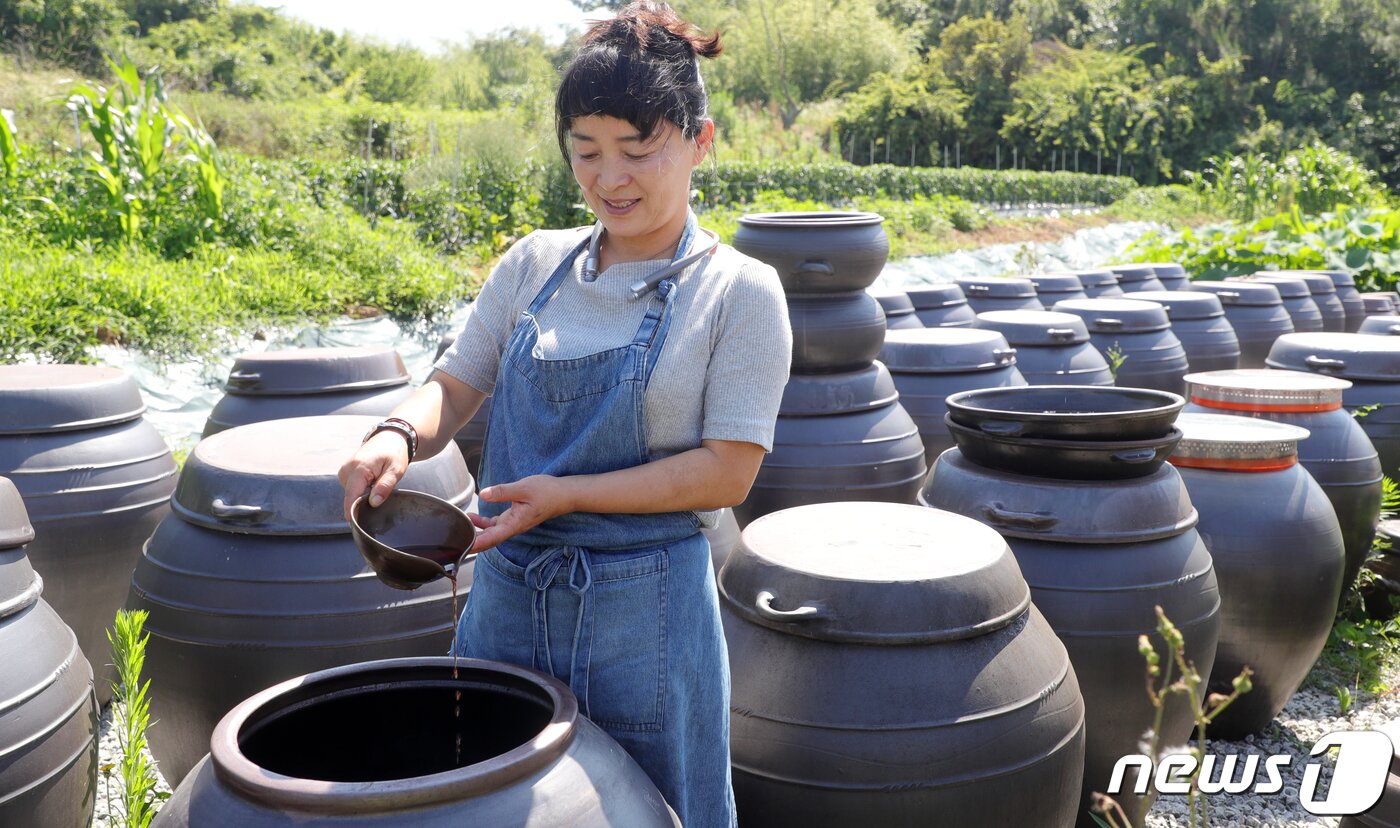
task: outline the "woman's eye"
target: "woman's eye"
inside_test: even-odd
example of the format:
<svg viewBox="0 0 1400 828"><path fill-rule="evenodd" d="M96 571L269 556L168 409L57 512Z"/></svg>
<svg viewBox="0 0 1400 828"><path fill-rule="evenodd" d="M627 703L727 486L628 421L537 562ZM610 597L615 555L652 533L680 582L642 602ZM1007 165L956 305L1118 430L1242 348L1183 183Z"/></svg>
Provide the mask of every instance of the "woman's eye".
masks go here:
<svg viewBox="0 0 1400 828"><path fill-rule="evenodd" d="M576 157L584 161L589 161L593 160L597 158L597 153L577 153Z"/></svg>
<svg viewBox="0 0 1400 828"><path fill-rule="evenodd" d="M652 153L645 153L640 155L636 155L628 153L625 153L626 157L631 160L636 161L641 161L647 159Z"/></svg>

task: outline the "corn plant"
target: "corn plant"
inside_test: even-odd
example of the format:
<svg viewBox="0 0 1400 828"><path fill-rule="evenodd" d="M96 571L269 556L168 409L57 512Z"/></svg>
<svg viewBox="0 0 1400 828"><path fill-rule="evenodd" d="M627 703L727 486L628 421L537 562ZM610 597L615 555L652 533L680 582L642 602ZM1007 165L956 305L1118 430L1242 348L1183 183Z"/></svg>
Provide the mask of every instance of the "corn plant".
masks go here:
<svg viewBox="0 0 1400 828"><path fill-rule="evenodd" d="M1247 666L1233 679L1231 694L1212 693L1203 697L1207 677L1201 675L1194 663L1186 659L1184 636L1165 614L1160 605L1155 610L1158 621L1156 631L1168 647L1165 662L1147 635L1139 635L1139 651L1146 664L1146 691L1154 711L1154 721L1150 732L1148 756L1156 761L1162 748L1160 734L1168 698L1173 695L1185 695L1190 709L1194 712L1196 741L1189 745L1189 751L1196 759L1195 768L1189 777L1189 825L1193 828L1209 828L1209 816L1206 801L1198 786L1199 776L1204 763L1207 740L1206 733L1208 725L1235 700L1252 689L1252 671ZM1100 828L1129 828L1146 825L1148 813L1156 797L1155 790L1149 785L1148 793L1141 799L1135 819L1129 817L1119 803L1109 795L1094 793L1091 817Z"/></svg>
<svg viewBox="0 0 1400 828"><path fill-rule="evenodd" d="M114 628L106 632L112 648L119 679L114 684L114 714L116 732L121 751L119 772L123 783L122 808L124 828L147 828L168 793L158 791L156 771L147 751L147 730L151 723L149 713L149 679L142 683L141 676L149 634L143 635L143 626L149 614L144 610L132 612L121 609L116 616Z"/></svg>
<svg viewBox="0 0 1400 828"><path fill-rule="evenodd" d="M15 129L11 120L12 113L7 110L0 110L0 176L7 177L17 174L20 148L16 138Z"/></svg>
<svg viewBox="0 0 1400 828"><path fill-rule="evenodd" d="M196 198L209 226L220 218L225 180L219 168L217 151L211 136L168 102L159 73L153 70L143 79L131 60L125 57L121 64L108 60L117 82L110 88L79 83L67 102L67 107L78 115L97 147L84 160L84 169L101 184L107 196L110 213L116 216L124 238L132 243L141 235L144 216L157 215L160 202L175 197L168 172L177 164L193 164L196 175Z"/></svg>

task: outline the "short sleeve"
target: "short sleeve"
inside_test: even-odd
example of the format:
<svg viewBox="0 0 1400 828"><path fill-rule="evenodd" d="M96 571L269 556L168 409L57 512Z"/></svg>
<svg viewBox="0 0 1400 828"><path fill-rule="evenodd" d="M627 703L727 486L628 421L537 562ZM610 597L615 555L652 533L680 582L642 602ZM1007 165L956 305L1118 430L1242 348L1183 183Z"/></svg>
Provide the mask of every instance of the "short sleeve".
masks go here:
<svg viewBox="0 0 1400 828"><path fill-rule="evenodd" d="M784 292L774 268L737 253L743 263L724 296L716 329L715 342L706 374L702 439L752 442L771 452L777 415L790 370L792 339Z"/></svg>
<svg viewBox="0 0 1400 828"><path fill-rule="evenodd" d="M532 271L534 236L533 232L507 250L488 277L469 309L463 330L435 364L434 369L445 373L488 395L493 393L501 356L521 310L518 306L521 285Z"/></svg>

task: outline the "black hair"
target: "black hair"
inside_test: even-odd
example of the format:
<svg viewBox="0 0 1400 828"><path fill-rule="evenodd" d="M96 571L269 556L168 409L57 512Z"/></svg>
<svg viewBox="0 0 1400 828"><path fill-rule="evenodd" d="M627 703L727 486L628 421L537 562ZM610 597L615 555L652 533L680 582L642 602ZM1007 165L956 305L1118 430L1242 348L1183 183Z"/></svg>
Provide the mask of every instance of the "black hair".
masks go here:
<svg viewBox="0 0 1400 828"><path fill-rule="evenodd" d="M592 115L610 116L625 120L638 130L643 141L650 138L662 118L676 125L687 140L698 136L708 109L708 97L699 72L698 57L716 58L722 51L718 32L708 37L679 17L667 3L638 0L623 8L614 19L593 22L584 35L578 52L564 71L556 96L556 133L561 155L569 162L568 135L574 119Z"/></svg>

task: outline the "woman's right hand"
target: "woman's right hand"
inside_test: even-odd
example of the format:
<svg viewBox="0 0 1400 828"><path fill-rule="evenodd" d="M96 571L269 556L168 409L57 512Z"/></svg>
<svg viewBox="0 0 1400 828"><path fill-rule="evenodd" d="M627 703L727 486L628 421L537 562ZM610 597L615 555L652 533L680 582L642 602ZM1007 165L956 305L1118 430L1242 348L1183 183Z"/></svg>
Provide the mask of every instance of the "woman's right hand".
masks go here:
<svg viewBox="0 0 1400 828"><path fill-rule="evenodd" d="M408 447L403 435L395 431L385 430L376 434L363 444L356 451L341 467L338 477L344 491L344 517L349 522L351 505L368 491L371 507L377 507L391 494L408 467Z"/></svg>

